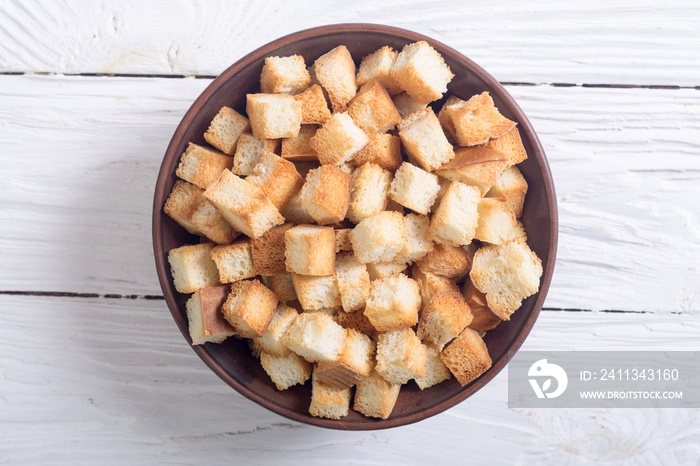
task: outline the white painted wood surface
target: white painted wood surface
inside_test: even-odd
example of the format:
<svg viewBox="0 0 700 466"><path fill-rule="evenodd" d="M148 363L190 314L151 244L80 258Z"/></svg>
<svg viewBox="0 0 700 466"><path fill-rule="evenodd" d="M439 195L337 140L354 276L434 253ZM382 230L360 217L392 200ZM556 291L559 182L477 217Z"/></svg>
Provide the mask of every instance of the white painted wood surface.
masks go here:
<svg viewBox="0 0 700 466"><path fill-rule="evenodd" d="M150 231L152 192L162 155L179 120L210 79L28 75L24 73L214 75L257 46L295 30L328 23L372 21L416 30L461 50L503 81L546 84L508 87L538 130L554 175L560 212L560 244L554 278L545 307L578 311L543 311L523 349L583 350L700 349L700 5L696 2L405 2L266 2L0 1L0 418L0 464L251 464L310 463L401 464L454 463L458 457L475 464L698 464L700 460L700 410L517 410L508 408L506 372L463 404L419 424L378 432L336 432L300 425L262 409L231 390L196 357L177 330L163 301L142 298L160 294L151 252ZM559 87L555 83L621 84L634 87ZM670 89L641 88L637 85L683 87Z"/></svg>

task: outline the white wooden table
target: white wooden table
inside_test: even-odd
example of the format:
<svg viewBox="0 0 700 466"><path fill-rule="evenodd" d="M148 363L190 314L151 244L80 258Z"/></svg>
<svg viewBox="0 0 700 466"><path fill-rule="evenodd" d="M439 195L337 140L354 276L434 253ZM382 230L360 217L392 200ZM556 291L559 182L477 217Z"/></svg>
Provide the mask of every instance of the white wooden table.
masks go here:
<svg viewBox="0 0 700 466"><path fill-rule="evenodd" d="M152 195L157 172L168 141L189 105L217 74L246 53L275 38L308 27L337 22L376 22L416 30L458 49L507 85L538 131L553 172L559 205L560 229L558 260L546 305L523 349L578 350L700 349L700 4L696 1L478 2L440 1L305 2L168 1L0 1L0 464L315 464L319 463L392 464L698 464L700 460L700 409L616 409L518 410L507 407L507 371L473 397L440 415L407 427L373 432L339 432L298 424L263 409L230 389L199 360L178 331L162 299L154 268L150 228Z"/></svg>

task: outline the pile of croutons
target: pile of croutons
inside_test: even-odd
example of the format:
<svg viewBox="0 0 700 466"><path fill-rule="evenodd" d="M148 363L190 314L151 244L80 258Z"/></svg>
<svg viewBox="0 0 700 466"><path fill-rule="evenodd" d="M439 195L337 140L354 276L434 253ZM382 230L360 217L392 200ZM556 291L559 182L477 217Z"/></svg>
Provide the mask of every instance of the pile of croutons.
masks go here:
<svg viewBox="0 0 700 466"><path fill-rule="evenodd" d="M175 290L193 294L186 305L192 344L219 343L229 337L247 339L251 350L279 391L311 380L310 415L340 420L352 408L366 416L387 419L395 405L401 385L414 380L422 390L453 377L464 386L483 374L493 364L482 336L519 308L523 299L539 291L542 264L528 246L520 219L528 185L516 165L528 158L515 123L501 115L487 91L471 96L449 95L438 108L454 75L439 53L425 41L408 44L399 52L386 46L361 59L358 70L349 50L342 45L317 58L309 67L302 56L266 57L260 79L260 93L247 95L246 116L226 106L214 117L204 138L213 148L190 143L176 171L178 178L163 210L191 233L204 240L168 251Z"/></svg>

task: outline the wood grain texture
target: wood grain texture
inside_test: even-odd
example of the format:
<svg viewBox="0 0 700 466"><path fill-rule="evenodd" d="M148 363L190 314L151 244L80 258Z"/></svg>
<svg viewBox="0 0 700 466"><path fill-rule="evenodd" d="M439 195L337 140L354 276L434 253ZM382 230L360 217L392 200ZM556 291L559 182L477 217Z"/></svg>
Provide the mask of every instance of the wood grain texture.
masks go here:
<svg viewBox="0 0 700 466"><path fill-rule="evenodd" d="M217 75L237 59L263 44L286 34L310 27L343 22L363 22L380 23L414 30L454 47L477 62L498 79L505 82L626 84L700 86L700 4L692 0L658 1L614 1L564 2L549 0L515 3L503 0L486 3L451 1L402 0L345 2L289 1L243 2L188 0L146 2L101 0L87 3L71 0L50 2L34 1L4 1L0 6L0 71L76 73L115 73L201 75Z"/></svg>
<svg viewBox="0 0 700 466"><path fill-rule="evenodd" d="M168 142L183 113L207 84L208 80L25 76L1 76L0 99L8 104L0 107L0 152L5 176L0 179L0 222L5 226L0 241L0 282L4 290L51 291L160 295L153 262L150 232L150 211L157 170ZM689 90L559 88L548 86L509 86L510 90L531 120L541 138L553 172L560 210L560 234L558 259L546 307L696 313L700 310L700 138L700 92Z"/></svg>
<svg viewBox="0 0 700 466"><path fill-rule="evenodd" d="M507 407L507 370L503 372L472 398L433 418L401 428L370 432L331 431L295 423L261 408L231 390L199 360L178 331L162 301L0 296L0 381L0 460L7 464L155 464L229 464L232 454L253 464L278 464L284 458L292 464L345 463L351 458L356 464L407 464L430 464L440 453L434 447L449 448L449 458L463 457L492 464L668 464L695 465L700 459L700 410L646 409L614 409L514 410ZM651 345L660 350L696 350L700 321L699 316L564 312L544 312L541 316L522 350L582 350L647 349Z"/></svg>

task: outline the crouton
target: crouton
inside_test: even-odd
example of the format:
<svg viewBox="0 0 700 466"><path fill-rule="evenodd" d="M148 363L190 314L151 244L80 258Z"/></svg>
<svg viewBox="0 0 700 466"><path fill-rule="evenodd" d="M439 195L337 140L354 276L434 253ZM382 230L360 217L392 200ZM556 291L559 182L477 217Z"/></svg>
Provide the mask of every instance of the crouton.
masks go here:
<svg viewBox="0 0 700 466"><path fill-rule="evenodd" d="M440 359L438 349L432 345L425 345L427 350L426 367L426 372L424 376L415 378L417 384L422 391L441 382L451 378L451 373L449 370Z"/></svg>
<svg viewBox="0 0 700 466"><path fill-rule="evenodd" d="M462 331L460 335L449 344L440 354L440 359L448 368L462 386L464 386L476 379L490 368L492 363L488 350L483 340L475 330L467 328Z"/></svg>
<svg viewBox="0 0 700 466"><path fill-rule="evenodd" d="M209 127L202 137L210 144L228 155L233 155L240 135L245 131L250 130L250 124L249 119L229 107L222 107L219 112L213 119Z"/></svg>
<svg viewBox="0 0 700 466"><path fill-rule="evenodd" d="M326 122L332 116L322 89L318 84L313 84L303 92L295 96L295 99L302 103L302 125L320 125Z"/></svg>
<svg viewBox="0 0 700 466"><path fill-rule="evenodd" d="M405 329L389 331L382 333L378 336L376 354L376 372L390 383L403 384L414 378L424 377L426 370L427 349L421 342L412 329L406 327Z"/></svg>
<svg viewBox="0 0 700 466"><path fill-rule="evenodd" d="M278 304L278 297L257 279L234 282L231 286L231 291L222 307L222 311L225 318L242 338L251 338L263 336L273 317Z"/></svg>
<svg viewBox="0 0 700 466"><path fill-rule="evenodd" d="M316 152L319 160L321 164L340 165L349 160L352 156L366 145L369 141L367 134L357 126L351 117L346 113L334 113L316 132L309 142L311 146Z"/></svg>
<svg viewBox="0 0 700 466"><path fill-rule="evenodd" d="M355 311L349 312L339 309L337 316L337 323L343 327L343 328L356 330L370 337L375 341L378 333L369 320L364 314L363 309Z"/></svg>
<svg viewBox="0 0 700 466"><path fill-rule="evenodd" d="M504 170L496 180L486 194L486 197L498 199L506 203L510 210L515 214L516 218L520 218L522 214L524 203L528 188L528 184L517 167L513 166Z"/></svg>
<svg viewBox="0 0 700 466"><path fill-rule="evenodd" d="M500 244L517 238L521 238L525 239L526 235L522 225L516 219L515 215L504 202L491 198L482 198L479 202L478 207L479 219L474 237L480 241L492 244Z"/></svg>
<svg viewBox="0 0 700 466"><path fill-rule="evenodd" d="M370 279L372 281L388 277L399 274L407 269L408 265L406 261L398 260L393 260L386 262L368 263L366 264Z"/></svg>
<svg viewBox="0 0 700 466"><path fill-rule="evenodd" d="M406 237L406 241L403 248L393 261L407 263L417 261L421 259L433 249L434 243L428 237L429 227L430 221L428 217L424 215L411 214L404 216L404 221Z"/></svg>
<svg viewBox="0 0 700 466"><path fill-rule="evenodd" d="M413 113L418 112L426 108L428 104L422 104L416 101L412 98L405 92L402 92L395 95L392 95L392 99L397 110L402 118L404 118L408 115Z"/></svg>
<svg viewBox="0 0 700 466"><path fill-rule="evenodd" d="M437 175L428 172L408 162L403 162L395 174L389 190L389 195L391 199L403 206L423 215L427 215L435 201L440 188Z"/></svg>
<svg viewBox="0 0 700 466"><path fill-rule="evenodd" d="M402 92L401 87L391 75L391 70L399 53L388 46L385 46L362 58L356 77L356 84L361 87L373 79L377 79L391 96L392 95Z"/></svg>
<svg viewBox="0 0 700 466"><path fill-rule="evenodd" d="M186 303L186 309L187 313L190 337L193 345L200 345L207 342L220 343L229 337L235 335L235 331L231 325L223 318L221 311L221 307L229 291L229 286L225 286L208 287L197 290Z"/></svg>
<svg viewBox="0 0 700 466"><path fill-rule="evenodd" d="M367 299L370 293L370 278L366 265L360 262L350 253L341 253L336 256L335 261L335 274L337 278L341 301L343 309L349 312L364 308Z"/></svg>
<svg viewBox="0 0 700 466"><path fill-rule="evenodd" d="M274 56L265 58L260 80L260 84L261 92L271 94L281 93L294 95L306 90L310 83L311 79L303 57L298 55L283 57Z"/></svg>
<svg viewBox="0 0 700 466"><path fill-rule="evenodd" d="M251 254L256 273L257 274L268 276L287 275L285 260L285 234L293 227L293 223L286 223L282 225L272 228L259 237L251 240Z"/></svg>
<svg viewBox="0 0 700 466"><path fill-rule="evenodd" d="M182 156L179 164L176 170L176 175L180 178L204 189L217 180L223 170L232 168L233 164L233 158L217 150L201 146L190 142Z"/></svg>
<svg viewBox="0 0 700 466"><path fill-rule="evenodd" d="M292 282L298 299L304 311L313 311L325 308L332 308L340 306L342 303L336 275L322 276L309 276L296 274L292 273Z"/></svg>
<svg viewBox="0 0 700 466"><path fill-rule="evenodd" d="M353 405L353 409L368 417L387 419L390 415L394 407L400 391L401 384L394 384L387 381L378 374L375 369L370 375L359 382L356 387Z"/></svg>
<svg viewBox="0 0 700 466"><path fill-rule="evenodd" d="M282 212L283 217L289 221L298 224L309 224L314 223L314 220L307 210L302 207L301 198L301 190L290 199L290 201Z"/></svg>
<svg viewBox="0 0 700 466"><path fill-rule="evenodd" d="M422 111L411 114L405 117L398 126L400 138L410 159L427 171L431 172L449 162L455 155L453 147L446 138L439 121L432 108L428 107Z"/></svg>
<svg viewBox="0 0 700 466"><path fill-rule="evenodd" d="M278 296L279 301L287 302L297 300L297 298L292 279L291 274L286 274L284 275L272 275L270 276L262 275L261 280L266 286Z"/></svg>
<svg viewBox="0 0 700 466"><path fill-rule="evenodd" d="M283 139L281 145L281 156L286 159L292 161L314 161L318 160L318 155L315 150L311 147L310 142L311 138L316 134L317 129L317 125L302 124L299 132L297 136Z"/></svg>
<svg viewBox="0 0 700 466"><path fill-rule="evenodd" d="M392 100L389 94L382 84L376 79L372 79L364 85L350 103L347 112L357 126L369 135L379 132L384 133L395 126L401 121L401 117Z"/></svg>
<svg viewBox="0 0 700 466"><path fill-rule="evenodd" d="M257 138L249 133L242 133L239 138L235 152L233 162L232 172L240 176L253 175L255 166L259 163L264 152L270 152L277 153L280 146L280 139L265 139Z"/></svg>
<svg viewBox="0 0 700 466"><path fill-rule="evenodd" d="M345 218L349 204L350 194L351 175L332 165L324 165L316 169L310 171L307 176L301 192L301 207L309 213L314 221L322 225L334 224L340 222Z"/></svg>
<svg viewBox="0 0 700 466"><path fill-rule="evenodd" d="M352 233L352 228L339 228L335 230L335 235L336 253L343 251L353 251L352 246L352 239L351 241Z"/></svg>
<svg viewBox="0 0 700 466"><path fill-rule="evenodd" d="M316 368L312 374L312 387L311 402L309 408L309 413L315 417L320 417L338 420L346 416L349 412L350 398L350 389L347 388L341 389L320 381L316 375Z"/></svg>
<svg viewBox="0 0 700 466"><path fill-rule="evenodd" d="M427 104L441 98L447 89L447 85L452 79L454 75L440 54L424 40L413 43L407 44L398 55L390 74L398 84L404 90L416 101L422 104Z"/></svg>
<svg viewBox="0 0 700 466"><path fill-rule="evenodd" d="M265 372L268 374L278 390L285 390L292 386L299 384L303 384L311 377L312 367L304 358L294 353L290 353L285 356L275 356L262 352L260 356L260 362Z"/></svg>
<svg viewBox="0 0 700 466"><path fill-rule="evenodd" d="M513 127L510 131L506 133L502 136L494 139L490 139L486 146L503 153L508 156L508 167L513 166L527 159L527 153L522 142L520 133L517 127Z"/></svg>
<svg viewBox="0 0 700 466"><path fill-rule="evenodd" d="M470 324L473 319L471 312L462 295L458 290L450 292L442 292L435 294L422 311L419 321L417 335L424 343L435 345L440 351L448 343L459 335L462 330Z"/></svg>
<svg viewBox="0 0 700 466"><path fill-rule="evenodd" d="M403 248L406 242L405 231L405 226L402 215L397 212L384 211L362 220L352 231L352 244L355 255L360 262L367 263L385 262L393 260Z"/></svg>
<svg viewBox="0 0 700 466"><path fill-rule="evenodd" d="M251 242L249 238L245 238L236 241L228 245L222 245L214 247L211 251L211 256L216 265L219 273L221 283L231 283L237 281L254 277L258 274L254 266L253 257L251 253Z"/></svg>
<svg viewBox="0 0 700 466"><path fill-rule="evenodd" d="M272 319L265 332L261 337L254 338L262 351L270 355L281 357L287 356L291 351L283 344L284 335L287 329L294 320L298 314L294 308L290 307L283 303L279 302Z"/></svg>
<svg viewBox="0 0 700 466"><path fill-rule="evenodd" d="M258 237L274 226L284 223L284 219L275 206L260 188L233 174L229 170L225 170L217 181L208 187L204 194L207 199L214 204L224 218L237 230L253 238Z"/></svg>
<svg viewBox="0 0 700 466"><path fill-rule="evenodd" d="M455 157L448 163L437 169L436 173L442 177L455 181L458 181L471 186L475 186L479 188L482 196L485 195L507 165L507 157L502 153L498 151L484 147L476 147L460 148L455 151Z"/></svg>
<svg viewBox="0 0 700 466"><path fill-rule="evenodd" d="M374 362L373 358L375 350L375 344L368 336L355 330L350 329L346 331L346 336L343 347L336 360L319 362L315 369L315 373L319 381L327 383L338 388L349 388L361 380L369 376L374 366Z"/></svg>
<svg viewBox="0 0 700 466"><path fill-rule="evenodd" d="M268 197L279 211L283 211L294 195L302 188L304 181L296 169L293 163L271 152L265 152L261 157L260 161L256 166L252 175L248 176L245 180L261 189Z"/></svg>
<svg viewBox="0 0 700 466"><path fill-rule="evenodd" d="M421 307L425 308L435 294L442 292L459 291L459 287L457 285L455 280L433 274L429 272L423 272L419 267L414 266L411 272L411 277L418 285L419 292L421 297Z"/></svg>
<svg viewBox="0 0 700 466"><path fill-rule="evenodd" d="M500 323L502 319L493 313L487 304L485 294L480 292L468 279L462 287L462 293L473 317L472 321L468 327L478 331L485 331L493 329Z"/></svg>
<svg viewBox="0 0 700 466"><path fill-rule="evenodd" d="M355 78L355 65L349 50L342 44L316 59L313 66L315 75L318 81L328 93L333 111L336 112L344 111L349 101L355 96L357 89Z"/></svg>
<svg viewBox="0 0 700 466"><path fill-rule="evenodd" d="M467 101L452 102L442 109L450 123L447 128L460 146L472 146L486 144L491 138L499 138L515 128L516 123L502 116L494 104L493 100L488 92L483 93L473 96Z"/></svg>
<svg viewBox="0 0 700 466"><path fill-rule="evenodd" d="M219 273L216 265L211 257L211 251L216 244L210 243L201 243L194 245L187 245L172 249L168 252L168 261L170 265L174 285L177 291L181 293L192 293L201 288L210 287L220 285Z"/></svg>
<svg viewBox="0 0 700 466"><path fill-rule="evenodd" d="M332 361L337 360L344 346L347 331L335 322L331 316L320 312L304 313L298 315L286 330L283 341L288 348L310 362Z"/></svg>
<svg viewBox="0 0 700 466"><path fill-rule="evenodd" d="M486 246L478 249L474 257L470 277L472 282L478 290L485 294L488 306L494 314L504 320L510 320L510 316L521 306L522 300L536 293L539 289L542 268L541 261L522 239L516 239L500 245Z"/></svg>
<svg viewBox="0 0 700 466"><path fill-rule="evenodd" d="M379 331L385 331L396 330L411 327L418 323L418 312L421 306L421 299L418 284L403 274L398 274L393 276L380 279L371 282L370 295L366 302L365 314L375 328Z"/></svg>
<svg viewBox="0 0 700 466"><path fill-rule="evenodd" d="M360 150L353 155L348 162L355 166L360 166L369 162L374 163L382 168L393 172L402 164L401 143L399 136L388 133L375 133L369 137L369 142Z"/></svg>
<svg viewBox="0 0 700 466"><path fill-rule="evenodd" d="M379 213L385 209L388 202L388 196L389 188L392 182L392 173L383 169L378 165L371 163L366 163L355 170L352 175L350 200L347 215L348 219L355 223L359 223L363 219Z"/></svg>
<svg viewBox="0 0 700 466"><path fill-rule="evenodd" d="M431 220L429 236L436 241L454 245L468 245L474 237L478 221L478 203L481 198L480 191L475 187L465 185L459 182L453 181L440 202Z"/></svg>
<svg viewBox="0 0 700 466"><path fill-rule="evenodd" d="M316 276L331 275L335 274L335 233L333 228L315 225L299 225L287 230L284 236L284 251L283 255L287 271L303 275L312 275Z"/></svg>
<svg viewBox="0 0 700 466"><path fill-rule="evenodd" d="M468 272L471 266L468 253L463 247L439 243L434 245L434 248L420 260L415 265L425 272L449 278L458 277Z"/></svg>
<svg viewBox="0 0 700 466"><path fill-rule="evenodd" d="M253 137L270 139L295 137L300 131L302 116L302 103L292 96L284 94L247 94L247 100L246 111L250 120Z"/></svg>

